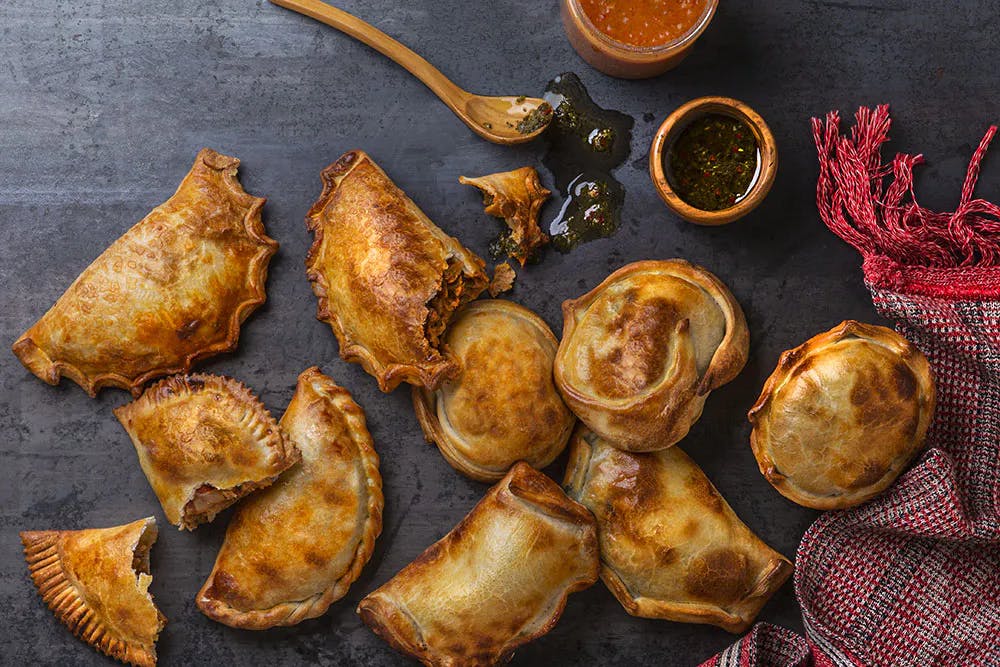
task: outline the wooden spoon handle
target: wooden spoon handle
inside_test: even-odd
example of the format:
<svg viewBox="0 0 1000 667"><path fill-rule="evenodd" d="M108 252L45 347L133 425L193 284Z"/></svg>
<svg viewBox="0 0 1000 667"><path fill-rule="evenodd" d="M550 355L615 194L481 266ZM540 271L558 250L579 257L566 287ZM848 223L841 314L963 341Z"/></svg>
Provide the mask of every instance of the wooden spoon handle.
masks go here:
<svg viewBox="0 0 1000 667"><path fill-rule="evenodd" d="M462 103L469 94L457 86L421 56L402 44L371 25L346 12L319 0L270 0L274 4L295 11L324 23L349 35L380 52L402 66L427 86L454 111L461 116Z"/></svg>

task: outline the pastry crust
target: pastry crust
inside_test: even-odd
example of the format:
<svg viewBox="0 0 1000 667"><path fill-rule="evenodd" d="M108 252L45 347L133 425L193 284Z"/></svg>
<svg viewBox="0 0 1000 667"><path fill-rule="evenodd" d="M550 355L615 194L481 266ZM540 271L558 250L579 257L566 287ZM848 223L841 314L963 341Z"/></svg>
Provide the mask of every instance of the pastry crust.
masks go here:
<svg viewBox="0 0 1000 667"><path fill-rule="evenodd" d="M169 522L183 529L193 530L198 524L211 521L220 512L254 490L268 486L283 472L299 460L299 451L283 438L278 425L257 398L242 384L229 378L202 374L168 377L148 388L141 397L114 410L115 415L128 433L136 449L141 466L160 502Z"/></svg>
<svg viewBox="0 0 1000 667"><path fill-rule="evenodd" d="M114 242L77 278L49 311L13 344L13 351L30 371L49 384L57 385L61 376L69 377L93 397L104 386L120 387L137 396L146 382L160 376L187 372L196 360L235 349L243 321L266 300L265 285L269 261L279 244L265 235L260 213L265 200L245 193L236 177L239 160L203 148L175 194Z"/></svg>
<svg viewBox="0 0 1000 667"><path fill-rule="evenodd" d="M900 335L885 327L846 321L829 331L815 336L797 348L784 352L748 416L753 427L750 443L762 473L781 494L800 505L823 510L851 507L871 498L889 487L921 448L933 416L936 394L930 366L921 352Z"/></svg>
<svg viewBox="0 0 1000 667"><path fill-rule="evenodd" d="M749 335L743 312L725 285L710 273L681 259L661 261L641 261L621 267L585 296L563 303L564 329L555 364L555 381L568 406L589 428L624 450L651 451L666 448L681 440L701 414L708 392L732 380L743 368L748 357Z"/></svg>
<svg viewBox="0 0 1000 667"><path fill-rule="evenodd" d="M597 537L593 516L582 506L568 499L554 482L521 461L506 475L451 532L424 552L388 582L362 600L357 610L364 622L394 648L430 666L481 666L507 663L516 648L548 632L559 619L569 594L589 587L597 580L599 564Z"/></svg>
<svg viewBox="0 0 1000 667"><path fill-rule="evenodd" d="M233 627L256 630L291 625L324 614L331 604L344 596L369 559L382 526L383 493L378 458L366 425L364 413L347 391L314 367L300 374L296 391L280 423L286 436L302 454L301 464L291 469L269 488L253 495L240 505L230 524L212 571L197 597L198 607L210 618Z"/></svg>
<svg viewBox="0 0 1000 667"><path fill-rule="evenodd" d="M413 387L413 402L417 417L427 440L436 444L444 457L459 472L479 481L494 482L502 478L515 462L522 460L539 470L548 465L564 450L576 419L563 402L552 381L552 368L558 342L544 321L530 310L509 301L496 299L473 302L461 310L447 330L445 343L463 366L462 373L434 392L418 387Z"/></svg>
<svg viewBox="0 0 1000 667"><path fill-rule="evenodd" d="M590 509L596 517L601 548L601 578L631 616L716 625L736 634L746 631L762 607L792 574L791 562L762 542L737 516L700 469L678 446L650 453L634 453L621 450L581 426L573 436L564 486L568 495Z"/></svg>
<svg viewBox="0 0 1000 667"><path fill-rule="evenodd" d="M155 641L167 621L154 604L147 590L152 580L149 571L149 550L157 536L155 518L149 517L126 525L113 528L58 531L26 531L20 533L31 577L42 598L58 619L80 639L101 652L121 662L142 667L153 667L156 663Z"/></svg>
<svg viewBox="0 0 1000 667"><path fill-rule="evenodd" d="M552 193L541 185L537 172L533 167L527 166L512 171L496 173L474 178L459 176L459 183L477 187L483 195L486 214L504 219L509 229L504 245L508 246L508 254L522 265L542 246L549 242L549 237L539 228L538 219L540 208Z"/></svg>
<svg viewBox="0 0 1000 667"><path fill-rule="evenodd" d="M317 318L330 324L339 341L341 358L357 363L378 380L381 391L390 392L403 381L435 390L445 378L454 377L460 369L456 360L438 342L454 310L479 295L490 283L482 260L436 226L363 151L350 151L322 171L324 190L307 215L307 225L315 237L306 261L307 274L318 300Z"/></svg>

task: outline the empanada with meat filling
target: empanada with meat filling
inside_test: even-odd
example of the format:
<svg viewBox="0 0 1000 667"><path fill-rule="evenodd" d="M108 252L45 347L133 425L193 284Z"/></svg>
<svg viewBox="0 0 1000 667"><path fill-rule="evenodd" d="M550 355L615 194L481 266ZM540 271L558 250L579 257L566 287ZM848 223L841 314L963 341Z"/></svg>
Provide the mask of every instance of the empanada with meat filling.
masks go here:
<svg viewBox="0 0 1000 667"><path fill-rule="evenodd" d="M618 447L632 451L651 451L669 447L682 439L701 414L708 392L734 379L748 359L749 335L742 309L724 284L705 269L677 259L664 261L641 261L621 267L585 296L563 303L564 329L555 364L555 381L569 407L590 429Z"/></svg>
<svg viewBox="0 0 1000 667"><path fill-rule="evenodd" d="M278 425L261 403L244 385L230 378L201 374L166 378L151 386L137 400L115 409L114 413L130 436L138 455L140 464L161 504L169 522L183 529L193 530L198 524L211 521L220 512L254 490L268 486L283 472L299 460L299 451L283 438Z"/></svg>
<svg viewBox="0 0 1000 667"><path fill-rule="evenodd" d="M300 450L303 460L270 486L244 501L233 516L213 569L197 597L197 604L208 617L234 627L256 630L293 624L323 614L331 604L344 596L369 559L381 527L383 501L379 461L366 426L364 413L347 392L314 367L301 373L295 393L280 423L286 438Z"/></svg>
<svg viewBox="0 0 1000 667"><path fill-rule="evenodd" d="M753 428L750 441L762 473L779 492L800 505L825 510L851 507L871 498L890 486L922 446L934 412L936 394L930 367L924 355L905 338L884 327L847 321L783 354L748 416Z"/></svg>
<svg viewBox="0 0 1000 667"><path fill-rule="evenodd" d="M457 314L445 334L445 343L462 365L462 373L433 392L419 387L413 387L413 401L418 420L428 441L435 443L447 461L458 471L476 480L490 482L500 480L515 462L523 460L539 470L551 463L565 447L576 419L563 402L552 381L552 366L558 342L544 321L533 312L509 301L496 299L472 302Z"/></svg>
<svg viewBox="0 0 1000 667"><path fill-rule="evenodd" d="M588 510L568 498L554 482L521 461L506 475L450 533L425 551L388 582L362 600L357 610L364 622L394 648L430 666L466 665L471 666L499 665L509 661L516 648L548 632L561 616L568 594L591 586L598 577L599 557L594 519Z"/></svg>
<svg viewBox="0 0 1000 667"><path fill-rule="evenodd" d="M317 318L329 323L337 337L342 358L357 363L378 380L381 391L390 392L402 381L432 389L459 371L459 364L439 343L454 310L479 295L490 283L482 260L436 226L363 151L351 151L322 171L324 190L307 215L307 224L315 238L306 260L307 274L318 300Z"/></svg>
<svg viewBox="0 0 1000 667"><path fill-rule="evenodd" d="M155 606L148 590L152 579L149 567L149 551L157 536L155 518L149 517L126 525L103 529L27 531L20 533L31 577L42 598L58 619L80 639L101 652L119 661L139 667L152 667L157 663L155 643L167 620Z"/></svg>
<svg viewBox="0 0 1000 667"><path fill-rule="evenodd" d="M174 195L115 241L74 281L49 311L13 344L13 351L30 371L49 384L57 384L62 375L71 378L93 397L102 386L120 387L137 396L146 382L160 376L187 372L196 360L235 349L243 321L266 300L265 285L269 262L279 244L265 235L260 213L265 200L245 193L236 177L239 160L204 148Z"/></svg>
<svg viewBox="0 0 1000 667"><path fill-rule="evenodd" d="M700 469L678 446L650 453L634 453L618 449L585 428L580 428L571 440L570 459L564 483L568 495L590 509L597 519L602 561L601 578L631 615L684 622L713 624L735 633L745 631L762 607L793 571L789 561L762 542L737 516Z"/></svg>

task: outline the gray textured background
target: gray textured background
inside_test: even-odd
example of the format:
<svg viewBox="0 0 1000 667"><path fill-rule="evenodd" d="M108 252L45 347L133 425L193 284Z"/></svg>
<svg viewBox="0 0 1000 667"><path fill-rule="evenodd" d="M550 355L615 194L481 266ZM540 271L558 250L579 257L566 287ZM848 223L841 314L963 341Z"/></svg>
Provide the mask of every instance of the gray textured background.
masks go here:
<svg viewBox="0 0 1000 667"><path fill-rule="evenodd" d="M192 600L214 560L228 514L190 535L167 526L125 434L111 413L128 395L107 389L94 401L68 380L54 389L34 378L6 351L0 357L0 661L4 664L112 664L71 637L46 610L27 579L17 530L114 526L153 513L161 522L161 536L153 551L153 595L170 622L158 642L161 665L396 664L404 661L363 627L353 612L356 602L452 527L487 488L458 475L422 440L405 387L386 397L359 367L339 361L334 336L314 315L315 304L301 264L310 240L302 218L320 189L318 170L350 148L364 148L438 224L483 255L498 225L482 213L479 195L456 178L538 163L540 146L501 148L477 139L418 83L390 62L333 30L263 2L5 0L0 7L0 342L10 344L114 238L171 194L202 145L242 158L241 180L250 192L268 197L264 224L282 246L271 266L267 304L245 324L238 352L201 364L202 370L233 375L253 388L277 417L286 406L299 371L316 363L349 389L366 411L382 464L386 493L385 527L372 560L348 596L322 617L294 628L256 633L229 629L200 615ZM747 313L751 332L751 361L738 380L711 395L702 419L683 444L753 530L789 557L815 514L783 499L760 477L747 443L746 412L781 351L846 318L875 319L853 251L823 228L814 210L815 160L807 119L826 110L887 101L894 105L896 149L926 152L931 162L917 177L925 204L951 208L957 200L966 161L988 123L997 119L996 2L726 0L692 56L678 69L658 79L634 83L606 78L580 62L563 37L555 0L411 0L397 3L345 0L339 4L411 45L459 83L477 92L536 95L552 75L577 70L597 102L635 116L632 156L618 173L628 192L620 233L522 271L511 298L535 309L559 332L561 300L584 293L621 264L643 258L684 257L714 270L732 289ZM744 98L768 120L779 142L781 164L772 194L756 212L741 222L718 230L692 227L666 213L645 172L648 145L659 122L680 103L706 93ZM630 618L601 584L573 597L553 632L517 652L514 664L692 665L727 645L734 639L720 629ZM765 608L760 618L801 629L790 583ZM988 164L981 191L995 199L997 177Z"/></svg>

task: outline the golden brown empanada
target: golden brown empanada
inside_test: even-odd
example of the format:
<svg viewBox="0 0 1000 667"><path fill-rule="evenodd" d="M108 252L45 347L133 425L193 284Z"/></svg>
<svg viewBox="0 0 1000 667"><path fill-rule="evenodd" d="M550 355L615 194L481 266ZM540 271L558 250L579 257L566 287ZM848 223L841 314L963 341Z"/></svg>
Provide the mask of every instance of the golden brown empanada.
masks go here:
<svg viewBox="0 0 1000 667"><path fill-rule="evenodd" d="M287 439L301 451L302 461L265 490L254 495L241 504L231 522L214 567L196 600L205 615L228 625L252 630L291 625L322 615L333 602L343 597L370 557L381 528L383 501L378 463L362 410L352 399L348 391L313 367L300 374L296 391L280 423Z"/></svg>
<svg viewBox="0 0 1000 667"><path fill-rule="evenodd" d="M211 521L218 513L252 491L268 486L283 472L299 460L299 451L283 438L278 425L257 398L242 384L229 378L202 374L168 377L151 386L135 401L115 409L114 413L128 433L136 449L141 466L160 501L169 523L192 531L198 524Z"/></svg>
<svg viewBox="0 0 1000 667"><path fill-rule="evenodd" d="M440 346L440 338L455 309L479 295L489 284L482 260L432 223L424 214L363 151L347 152L322 172L324 191L307 215L307 224L315 238L306 260L307 274L318 300L317 318L330 324L338 339L342 359L358 363L378 380L381 391L390 392L402 381L434 389L445 379L459 372L459 363Z"/></svg>
<svg viewBox="0 0 1000 667"><path fill-rule="evenodd" d="M428 441L435 443L447 461L458 471L476 480L490 482L500 480L515 462L522 460L539 469L551 463L565 447L576 419L563 402L552 381L552 364L559 343L544 321L530 310L506 300L474 301L457 314L445 334L445 343L462 365L462 373L433 392L417 387L413 387L413 401L418 420Z"/></svg>
<svg viewBox="0 0 1000 667"><path fill-rule="evenodd" d="M149 570L149 551L157 536L155 519L151 517L122 526L100 529L53 531L26 531L20 533L31 577L44 601L57 617L80 639L110 657L132 665L150 667L156 664L155 643L167 620L154 605L148 589L152 579Z"/></svg>
<svg viewBox="0 0 1000 667"><path fill-rule="evenodd" d="M824 510L851 507L869 499L888 488L922 446L935 408L935 388L928 361L919 350L901 336L887 328L847 320L829 331L815 336L797 348L784 352L748 416L753 428L750 441L762 473L781 494L800 505Z"/></svg>
<svg viewBox="0 0 1000 667"><path fill-rule="evenodd" d="M121 387L138 396L144 383L155 377L189 371L194 361L236 348L241 323L266 300L265 285L269 261L279 245L265 235L260 212L265 200L246 194L236 177L239 160L204 148L174 195L115 241L71 285L53 307L13 344L13 351L30 371L49 384L58 384L61 375L71 378L93 397L102 386Z"/></svg>
<svg viewBox="0 0 1000 667"><path fill-rule="evenodd" d="M585 296L563 303L564 329L555 364L555 381L569 407L588 427L618 447L632 451L651 451L666 448L681 440L701 414L708 392L732 380L744 366L748 357L749 335L742 310L722 281L704 269L676 259L664 261L641 261L621 267Z"/></svg>
<svg viewBox="0 0 1000 667"><path fill-rule="evenodd" d="M766 545L744 525L700 469L678 446L646 454L622 451L583 427L574 434L564 485L569 496L592 510L597 520L602 562L601 577L630 615L716 625L736 634L745 631L762 607L793 571L789 561Z"/></svg>
<svg viewBox="0 0 1000 667"><path fill-rule="evenodd" d="M507 474L450 533L426 550L388 582L362 600L357 610L364 622L390 645L430 666L448 665L481 666L507 663L516 648L548 632L558 621L570 593L589 587L597 580L599 564L598 547L593 515L583 507L567 498L554 482L521 461Z"/></svg>
<svg viewBox="0 0 1000 667"><path fill-rule="evenodd" d="M537 172L533 167L528 166L511 171L491 174L477 178L459 177L459 183L475 186L483 193L486 214L504 219L509 229L503 238L502 245L509 256L515 259L523 266L526 260L532 256L537 249L549 242L549 237L539 228L538 217L540 208L552 193L541 185Z"/></svg>

